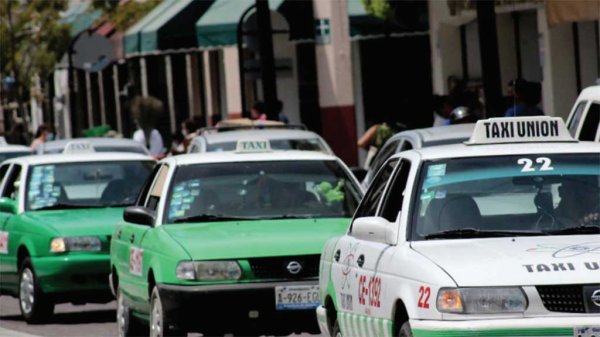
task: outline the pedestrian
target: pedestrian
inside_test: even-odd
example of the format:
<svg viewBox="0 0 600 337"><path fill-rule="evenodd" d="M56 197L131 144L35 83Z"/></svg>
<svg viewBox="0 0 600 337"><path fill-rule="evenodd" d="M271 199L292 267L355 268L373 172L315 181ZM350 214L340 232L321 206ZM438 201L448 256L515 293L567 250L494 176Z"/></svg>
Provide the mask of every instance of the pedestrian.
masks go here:
<svg viewBox="0 0 600 337"><path fill-rule="evenodd" d="M31 147L32 151L35 151L37 147L38 146L44 143L48 140L49 129L46 125L42 124L43 125L40 125L36 131L33 142L32 140Z"/></svg>
<svg viewBox="0 0 600 337"><path fill-rule="evenodd" d="M134 132L133 137L134 140L143 144L149 151L152 156L159 159L165 156L166 148L165 150L163 139L160 133L155 127L159 115L162 114L164 108L162 102L156 98L152 97L138 97L133 98L131 109L137 124L138 129Z"/></svg>
<svg viewBox="0 0 600 337"><path fill-rule="evenodd" d="M506 117L540 116L544 115L543 111L536 106L541 100L541 85L535 82L531 82L521 79L516 79L509 82L509 96L512 92L513 102L512 106L507 109L504 115Z"/></svg>
<svg viewBox="0 0 600 337"><path fill-rule="evenodd" d="M263 121L267 119L266 111L266 107L265 103L261 101L257 101L252 107L251 112L251 119L254 120L258 120Z"/></svg>
<svg viewBox="0 0 600 337"><path fill-rule="evenodd" d="M177 132L172 135L172 142L170 152L171 155L175 155L184 154L187 152L187 148L185 144L185 137L183 133L181 132Z"/></svg>
<svg viewBox="0 0 600 337"><path fill-rule="evenodd" d="M283 111L283 103L281 100L277 100L275 104L275 111L277 112L279 121L284 123L285 124L289 124L289 119L285 113Z"/></svg>
<svg viewBox="0 0 600 337"><path fill-rule="evenodd" d="M194 120L192 119L188 119L181 123L181 133L183 137L182 142L182 144L184 148L184 152L187 152L187 150L189 146L195 137L198 136L199 130L198 126Z"/></svg>
<svg viewBox="0 0 600 337"><path fill-rule="evenodd" d="M358 139L357 144L358 147L367 150L367 156L365 160L364 168L367 169L369 168L371 162L383 145L394 133L388 122L384 122L382 123L374 124Z"/></svg>
<svg viewBox="0 0 600 337"><path fill-rule="evenodd" d="M448 125L449 123L450 112L452 109L448 96L444 95L433 95L433 119L434 117L433 125L434 127Z"/></svg>

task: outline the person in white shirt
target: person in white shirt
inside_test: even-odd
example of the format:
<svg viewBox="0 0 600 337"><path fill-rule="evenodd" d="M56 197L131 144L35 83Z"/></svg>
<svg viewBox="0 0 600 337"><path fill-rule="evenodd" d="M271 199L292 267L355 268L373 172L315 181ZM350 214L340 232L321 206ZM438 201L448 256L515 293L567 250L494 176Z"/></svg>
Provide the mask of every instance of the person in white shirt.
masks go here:
<svg viewBox="0 0 600 337"><path fill-rule="evenodd" d="M157 129L152 129L149 133L149 141L147 141L146 133L143 129L139 129L133 133L133 140L142 143L149 151L152 156L158 158L163 158L165 150L162 136Z"/></svg>

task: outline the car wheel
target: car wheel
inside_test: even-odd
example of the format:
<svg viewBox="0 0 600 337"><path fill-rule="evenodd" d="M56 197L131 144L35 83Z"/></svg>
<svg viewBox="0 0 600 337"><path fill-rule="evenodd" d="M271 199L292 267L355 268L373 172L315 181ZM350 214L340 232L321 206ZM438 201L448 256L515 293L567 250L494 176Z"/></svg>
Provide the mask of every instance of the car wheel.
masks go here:
<svg viewBox="0 0 600 337"><path fill-rule="evenodd" d="M173 329L169 326L169 322L164 311L162 303L160 297L159 292L157 287L155 286L152 291L151 297L150 324L150 337L182 336L184 333L178 330Z"/></svg>
<svg viewBox="0 0 600 337"><path fill-rule="evenodd" d="M343 337L343 336L340 329L339 324L337 319L336 319L333 326L331 336L334 337Z"/></svg>
<svg viewBox="0 0 600 337"><path fill-rule="evenodd" d="M409 322L405 322L401 327L399 333L399 337L413 337L412 331L410 326Z"/></svg>
<svg viewBox="0 0 600 337"><path fill-rule="evenodd" d="M129 306L125 303L122 292L118 287L117 290L117 310L116 314L118 331L118 337L125 337L147 335L148 330L144 331L144 327L140 321L134 318L130 311Z"/></svg>
<svg viewBox="0 0 600 337"><path fill-rule="evenodd" d="M19 271L19 305L21 313L27 323L33 324L42 322L48 319L53 314L54 308L54 303L44 295L40 288L33 268L29 258L26 258L22 264Z"/></svg>

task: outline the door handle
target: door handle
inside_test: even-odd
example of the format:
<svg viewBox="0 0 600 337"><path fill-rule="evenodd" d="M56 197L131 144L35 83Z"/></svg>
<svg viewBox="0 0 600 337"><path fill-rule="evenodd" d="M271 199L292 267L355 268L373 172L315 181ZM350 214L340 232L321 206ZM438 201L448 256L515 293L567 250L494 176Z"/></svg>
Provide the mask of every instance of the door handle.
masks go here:
<svg viewBox="0 0 600 337"><path fill-rule="evenodd" d="M135 234L131 234L130 238L129 239L130 243L133 243L135 239Z"/></svg>
<svg viewBox="0 0 600 337"><path fill-rule="evenodd" d="M358 266L361 267L364 265L364 255L361 254L358 258L357 261L356 260Z"/></svg>
<svg viewBox="0 0 600 337"><path fill-rule="evenodd" d="M340 257L341 253L340 250L337 250L335 253L334 258L336 262L339 262Z"/></svg>

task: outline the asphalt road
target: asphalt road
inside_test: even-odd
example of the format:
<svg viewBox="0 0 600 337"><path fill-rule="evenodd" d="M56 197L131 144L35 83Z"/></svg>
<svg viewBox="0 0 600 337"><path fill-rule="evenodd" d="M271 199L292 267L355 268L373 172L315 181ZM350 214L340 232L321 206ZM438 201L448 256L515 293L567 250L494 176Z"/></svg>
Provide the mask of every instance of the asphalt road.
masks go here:
<svg viewBox="0 0 600 337"><path fill-rule="evenodd" d="M68 304L57 305L55 309L55 315L51 322L47 324L35 325L29 325L21 318L17 300L14 298L6 296L0 296L0 337L36 337L40 336L49 337L110 337L117 336L117 332L115 320L116 313L115 312L116 304L114 301L106 304L90 304L79 306ZM304 335L294 335L294 337L319 337L316 335L302 334ZM199 334L189 333L189 337L202 336Z"/></svg>

